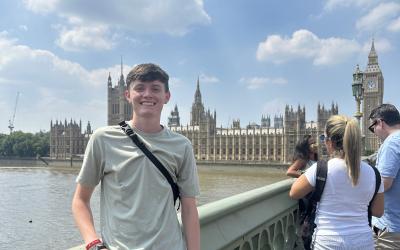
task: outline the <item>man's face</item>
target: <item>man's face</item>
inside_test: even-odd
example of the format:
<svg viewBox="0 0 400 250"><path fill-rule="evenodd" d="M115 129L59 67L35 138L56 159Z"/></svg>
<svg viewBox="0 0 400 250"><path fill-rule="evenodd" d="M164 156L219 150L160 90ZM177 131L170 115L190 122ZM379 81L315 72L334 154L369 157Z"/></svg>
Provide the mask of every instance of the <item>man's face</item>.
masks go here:
<svg viewBox="0 0 400 250"><path fill-rule="evenodd" d="M381 119L374 119L370 120L370 125L368 129L372 132L382 140L383 140L387 137L387 133L384 129L384 121Z"/></svg>
<svg viewBox="0 0 400 250"><path fill-rule="evenodd" d="M128 90L125 93L126 98L133 106L133 111L136 116L141 117L148 117L146 118L155 117L160 118L163 105L167 103L170 97L170 93L165 91L165 87L163 83L157 80L150 82L142 82L137 80L131 83Z"/></svg>

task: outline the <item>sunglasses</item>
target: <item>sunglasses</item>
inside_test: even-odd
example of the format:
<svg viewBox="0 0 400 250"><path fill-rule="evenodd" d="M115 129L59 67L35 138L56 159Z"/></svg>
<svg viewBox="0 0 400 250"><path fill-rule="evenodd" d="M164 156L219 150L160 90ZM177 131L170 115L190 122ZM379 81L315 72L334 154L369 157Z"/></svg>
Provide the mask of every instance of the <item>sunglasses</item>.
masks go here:
<svg viewBox="0 0 400 250"><path fill-rule="evenodd" d="M368 130L372 132L373 134L375 131L375 126L377 125L378 121L379 120L375 120L368 128Z"/></svg>
<svg viewBox="0 0 400 250"><path fill-rule="evenodd" d="M320 136L319 134L319 140L322 142L326 141L324 140L329 140L329 137L325 136L325 134L321 134Z"/></svg>

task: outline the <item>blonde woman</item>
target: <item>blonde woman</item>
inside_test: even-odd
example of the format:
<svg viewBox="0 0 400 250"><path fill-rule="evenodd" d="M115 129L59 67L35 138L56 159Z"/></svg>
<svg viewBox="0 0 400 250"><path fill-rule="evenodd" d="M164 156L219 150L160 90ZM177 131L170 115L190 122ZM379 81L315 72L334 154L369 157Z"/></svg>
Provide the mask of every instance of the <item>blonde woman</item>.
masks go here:
<svg viewBox="0 0 400 250"><path fill-rule="evenodd" d="M324 141L331 158L328 162L327 178L324 190L317 208L315 222L317 226L314 232L313 239L313 249L360 249L365 250L374 249L374 243L371 229L368 224L368 206L374 194L375 188L375 174L373 168L366 163L361 162L361 133L357 121L340 115L335 115L328 119L325 129L325 137ZM314 189L316 182L316 170L317 164L314 164L302 175L295 181L290 191L290 197L297 199L302 198ZM372 215L379 217L383 214L383 186L382 183L371 205Z"/></svg>

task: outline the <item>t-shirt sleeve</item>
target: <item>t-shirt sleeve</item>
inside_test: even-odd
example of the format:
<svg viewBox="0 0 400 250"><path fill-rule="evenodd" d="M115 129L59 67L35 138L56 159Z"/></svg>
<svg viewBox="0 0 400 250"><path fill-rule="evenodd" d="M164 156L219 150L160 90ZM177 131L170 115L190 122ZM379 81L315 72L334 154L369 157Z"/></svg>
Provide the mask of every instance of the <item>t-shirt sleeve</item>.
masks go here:
<svg viewBox="0 0 400 250"><path fill-rule="evenodd" d="M177 178L177 183L179 187L181 195L187 197L193 197L198 196L200 192L199 189L199 184L197 168L195 159L192 146L188 141L185 149L185 153L184 158L182 162L182 165L179 170Z"/></svg>
<svg viewBox="0 0 400 250"><path fill-rule="evenodd" d="M304 174L308 181L312 187L315 187L316 183L316 173L317 163L315 163L309 168L308 168Z"/></svg>
<svg viewBox="0 0 400 250"><path fill-rule="evenodd" d="M100 180L102 179L104 167L105 166L103 158L104 154L102 146L101 148L101 143L99 133L95 132L90 138L86 147L84 158L80 172L76 178L76 182L81 184L87 186L93 187L99 184Z"/></svg>
<svg viewBox="0 0 400 250"><path fill-rule="evenodd" d="M379 188L377 193L383 193L384 191L384 186L383 179L381 179L380 187Z"/></svg>
<svg viewBox="0 0 400 250"><path fill-rule="evenodd" d="M392 142L387 145L380 151L379 160L377 164L378 169L380 172L382 177L394 178L397 176L400 166L400 142L397 141L392 143Z"/></svg>

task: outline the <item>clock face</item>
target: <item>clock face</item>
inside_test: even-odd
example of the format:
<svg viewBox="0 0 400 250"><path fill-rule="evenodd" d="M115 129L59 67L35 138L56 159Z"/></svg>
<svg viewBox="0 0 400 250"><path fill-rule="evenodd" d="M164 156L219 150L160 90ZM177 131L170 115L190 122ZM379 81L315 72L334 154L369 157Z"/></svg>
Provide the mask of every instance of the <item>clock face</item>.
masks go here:
<svg viewBox="0 0 400 250"><path fill-rule="evenodd" d="M371 80L369 80L368 83L368 88L371 89L375 88L376 86L376 85L375 81Z"/></svg>

